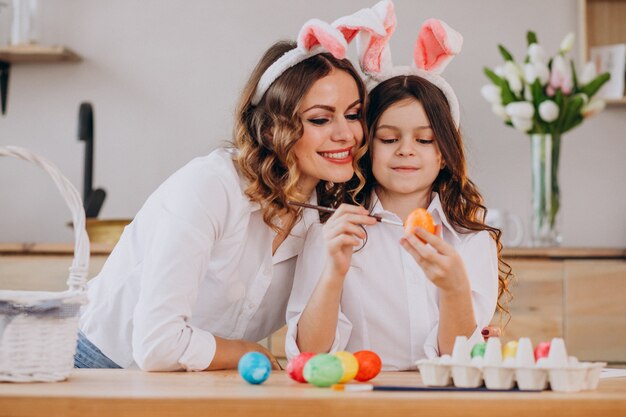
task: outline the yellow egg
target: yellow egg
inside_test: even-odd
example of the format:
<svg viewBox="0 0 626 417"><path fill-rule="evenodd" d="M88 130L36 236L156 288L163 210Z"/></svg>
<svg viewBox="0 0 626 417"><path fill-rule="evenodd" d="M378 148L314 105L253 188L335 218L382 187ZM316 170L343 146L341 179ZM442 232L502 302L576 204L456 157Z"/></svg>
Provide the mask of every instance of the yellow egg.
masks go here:
<svg viewBox="0 0 626 417"><path fill-rule="evenodd" d="M517 353L518 345L518 341L510 341L505 344L505 345L503 349L503 359L505 359L510 358L515 359Z"/></svg>
<svg viewBox="0 0 626 417"><path fill-rule="evenodd" d="M349 381L353 379L357 375L359 368L359 364L357 360L353 354L345 351L335 352L334 354L341 362L344 371L339 383L344 383Z"/></svg>

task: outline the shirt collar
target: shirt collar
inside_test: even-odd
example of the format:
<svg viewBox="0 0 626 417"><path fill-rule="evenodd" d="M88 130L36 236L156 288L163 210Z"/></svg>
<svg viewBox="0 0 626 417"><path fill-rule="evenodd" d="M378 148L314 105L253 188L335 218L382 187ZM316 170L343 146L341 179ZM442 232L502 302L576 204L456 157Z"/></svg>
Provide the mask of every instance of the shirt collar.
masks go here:
<svg viewBox="0 0 626 417"><path fill-rule="evenodd" d="M447 230L456 240L461 240L456 230L452 227L447 218L443 209L438 193L433 192L433 197L429 206L427 210L431 215L433 219L436 224L442 224Z"/></svg>
<svg viewBox="0 0 626 417"><path fill-rule="evenodd" d="M431 202L427 210L433 218L435 224L441 224L455 239L460 240L460 238L456 230L452 227L447 218L443 209L439 196L437 192L433 192ZM371 210L371 214L379 215L387 219L398 221L402 221L395 213L385 210L375 191L372 191L372 199L375 203Z"/></svg>

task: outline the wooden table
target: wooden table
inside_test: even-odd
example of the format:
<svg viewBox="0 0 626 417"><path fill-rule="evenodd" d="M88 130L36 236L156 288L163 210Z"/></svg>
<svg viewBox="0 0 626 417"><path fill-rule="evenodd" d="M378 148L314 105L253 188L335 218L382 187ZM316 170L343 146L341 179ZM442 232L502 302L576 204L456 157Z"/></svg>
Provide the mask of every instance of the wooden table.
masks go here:
<svg viewBox="0 0 626 417"><path fill-rule="evenodd" d="M418 415L422 417L465 416L521 416L525 417L556 416L626 416L626 378L601 380L599 388L594 391L569 394L546 391L539 393L506 392L341 392L295 383L283 372L274 372L262 386L252 386L243 381L235 371L188 373L147 373L131 370L76 370L67 382L22 384L0 383L0 416L27 416L32 417L81 416L149 417L170 416L299 416L312 415L325 417ZM420 376L415 372L390 372L379 375L373 382L383 385L421 385Z"/></svg>

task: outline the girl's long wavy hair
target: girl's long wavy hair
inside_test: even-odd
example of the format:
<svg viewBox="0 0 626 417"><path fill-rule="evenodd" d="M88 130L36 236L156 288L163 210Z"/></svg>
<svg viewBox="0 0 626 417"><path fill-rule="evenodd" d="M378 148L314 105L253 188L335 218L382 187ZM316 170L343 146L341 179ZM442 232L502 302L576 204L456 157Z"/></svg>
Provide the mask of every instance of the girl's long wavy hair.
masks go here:
<svg viewBox="0 0 626 417"><path fill-rule="evenodd" d="M376 135L376 127L381 116L391 105L406 100L414 100L421 103L428 118L445 165L440 171L432 186L432 190L438 193L447 219L457 232L462 233L487 230L496 242L498 256L499 286L497 307L500 312L509 316L508 303L512 297L508 287L509 282L512 277L511 268L502 258L501 230L485 224L486 208L482 197L474 183L468 178L462 137L453 120L447 99L440 89L428 81L418 76L397 76L381 83L370 92L366 118L369 130L367 141L370 147ZM356 198L366 207L370 207L372 191L377 184L372 172L372 161L369 153L360 160L361 169L366 178L366 185Z"/></svg>
<svg viewBox="0 0 626 417"><path fill-rule="evenodd" d="M367 98L366 90L360 77L348 59L340 60L325 52L307 59L285 71L269 88L257 106L250 104L260 78L270 65L287 52L297 46L294 42L280 41L269 48L255 68L244 89L236 111L234 130L234 145L239 151L234 161L248 184L244 194L261 205L264 222L276 231L289 231L299 215L300 211L287 203L291 200L302 201L306 198L299 189L298 185L301 174L298 168L297 158L292 150L297 141L301 138L304 130L301 118L298 112L301 101L315 82L336 70L344 71L351 75L357 85L361 101L364 106ZM350 201L366 181L358 169L358 161L366 152L364 140L352 160L356 175L347 183L337 184L322 180L317 185L318 204L335 208L344 200ZM276 220L278 215L293 213L293 223L281 226ZM361 118L364 133L366 131L364 113Z"/></svg>

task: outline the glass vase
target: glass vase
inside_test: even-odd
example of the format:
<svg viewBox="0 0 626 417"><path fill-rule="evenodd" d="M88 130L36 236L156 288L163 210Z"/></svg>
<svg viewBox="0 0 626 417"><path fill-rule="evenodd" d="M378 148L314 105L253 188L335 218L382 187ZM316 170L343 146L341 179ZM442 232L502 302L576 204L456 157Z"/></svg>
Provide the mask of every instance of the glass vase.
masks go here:
<svg viewBox="0 0 626 417"><path fill-rule="evenodd" d="M558 173L561 138L559 134L530 134L531 149L532 193L532 245L544 247L557 246L562 242L559 227L560 191L559 190Z"/></svg>

